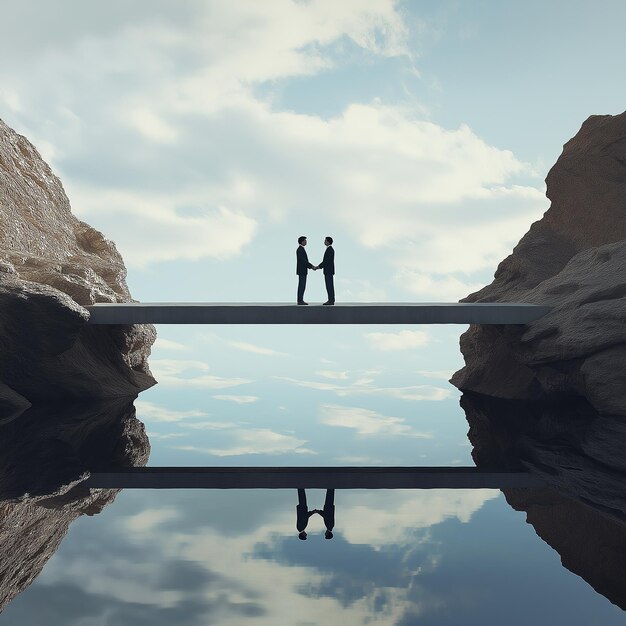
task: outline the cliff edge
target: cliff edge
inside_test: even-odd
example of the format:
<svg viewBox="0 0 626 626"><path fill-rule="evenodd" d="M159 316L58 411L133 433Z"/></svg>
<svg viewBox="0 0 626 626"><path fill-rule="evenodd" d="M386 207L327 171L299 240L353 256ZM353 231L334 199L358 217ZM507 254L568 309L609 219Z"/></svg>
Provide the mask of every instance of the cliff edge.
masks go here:
<svg viewBox="0 0 626 626"><path fill-rule="evenodd" d="M133 325L109 327L85 326L90 314L82 307L98 302L129 302L131 298L126 282L126 271L123 261L114 244L97 231L72 215L70 205L61 183L30 142L0 121L0 347L0 404L26 407L33 401L52 398L104 398L134 395L155 384L146 361L157 333L151 325Z"/></svg>

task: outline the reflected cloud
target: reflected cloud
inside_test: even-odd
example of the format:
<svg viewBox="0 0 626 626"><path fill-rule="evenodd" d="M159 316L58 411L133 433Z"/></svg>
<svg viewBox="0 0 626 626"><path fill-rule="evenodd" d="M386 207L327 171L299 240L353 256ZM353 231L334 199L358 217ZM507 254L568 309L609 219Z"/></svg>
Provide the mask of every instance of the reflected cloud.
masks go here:
<svg viewBox="0 0 626 626"><path fill-rule="evenodd" d="M405 436L432 439L432 434L414 431L402 418L387 416L365 408L334 405L321 405L321 411L320 422L326 425L354 429L358 435L380 435Z"/></svg>
<svg viewBox="0 0 626 626"><path fill-rule="evenodd" d="M156 349L166 350L180 352L189 350L189 346L176 341L170 340L157 336L157 337L153 346L153 350Z"/></svg>
<svg viewBox="0 0 626 626"><path fill-rule="evenodd" d="M247 404L255 402L259 400L259 397L255 396L235 395L214 395L213 398L224 401L228 401L233 402L239 404Z"/></svg>
<svg viewBox="0 0 626 626"><path fill-rule="evenodd" d="M228 433L234 440L230 446L218 448L195 446L176 446L176 449L193 452L198 452L220 457L259 454L284 454L288 453L303 454L318 454L312 450L302 447L308 442L290 435L281 434L268 429L249 429L235 428Z"/></svg>
<svg viewBox="0 0 626 626"><path fill-rule="evenodd" d="M229 378L212 375L207 373L210 369L208 365L202 361L192 360L151 359L150 366L153 373L161 385L172 387L185 387L215 389L227 388L251 383L251 380L240 378Z"/></svg>
<svg viewBox="0 0 626 626"><path fill-rule="evenodd" d="M418 370L417 373L425 378L429 378L439 380L443 380L447 382L452 376L455 370Z"/></svg>
<svg viewBox="0 0 626 626"><path fill-rule="evenodd" d="M196 410L184 411L180 411L172 410L150 402L138 400L135 403L135 407L138 412L141 419L150 422L178 422L183 421L189 418L205 417L207 414L201 411Z"/></svg>
<svg viewBox="0 0 626 626"><path fill-rule="evenodd" d="M229 341L227 344L234 348L241 351L248 352L260 355L275 356L288 356L287 353L282 352L267 348L255 345L250 343L238 341Z"/></svg>
<svg viewBox="0 0 626 626"><path fill-rule="evenodd" d="M368 395L381 396L410 401L442 401L452 396L451 390L427 385L417 385L402 387L372 387L373 379L362 379L351 385L341 385L316 381L308 381L285 377L275 377L276 379L285 381L298 386L334 393L339 396Z"/></svg>
<svg viewBox="0 0 626 626"><path fill-rule="evenodd" d="M364 335L366 339L373 348L382 351L396 351L413 349L423 347L429 344L431 340L430 333L423 331L419 331L403 330L396 333L389 333L379 332L367 333Z"/></svg>

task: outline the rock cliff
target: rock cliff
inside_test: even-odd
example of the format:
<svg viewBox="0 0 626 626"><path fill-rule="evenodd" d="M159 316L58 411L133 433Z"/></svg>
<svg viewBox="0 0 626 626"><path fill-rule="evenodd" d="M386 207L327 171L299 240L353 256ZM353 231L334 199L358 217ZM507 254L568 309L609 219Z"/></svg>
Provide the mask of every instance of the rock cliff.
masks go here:
<svg viewBox="0 0 626 626"><path fill-rule="evenodd" d="M113 244L100 233L72 215L69 202L61 183L28 140L16 133L0 120L0 347L0 403L26 407L30 401L54 397L108 397L133 395L154 384L146 361L155 338L154 327L147 325L104 327L84 326L89 314L83 307L96 302L128 302L131 297L125 281L126 271L121 257Z"/></svg>
<svg viewBox="0 0 626 626"><path fill-rule="evenodd" d="M497 397L523 399L570 396L583 396L599 411L626 416L626 313L626 113L615 116L593 116L585 122L577 135L564 146L563 152L547 176L547 192L552 204L541 220L533 224L509 257L499 264L492 284L465 298L467 302L517 301L546 304L552 307L551 313L525 327L472 327L461 337L461 348L467 365L454 375L451 382L460 389Z"/></svg>
<svg viewBox="0 0 626 626"><path fill-rule="evenodd" d="M464 392L460 402L467 416L473 458L479 467L502 467L528 470L541 475L553 492L504 490L506 498L515 508L526 511L530 522L541 537L560 553L564 565L581 576L620 607L626 607L626 584L618 577L626 544L626 464L623 453L626 446L626 179L626 114L590 117L567 144L546 179L550 208L497 268L493 283L463 300L467 302L527 302L551 306L550 314L525 326L473 326L460 338L465 367L453 375L451 382Z"/></svg>

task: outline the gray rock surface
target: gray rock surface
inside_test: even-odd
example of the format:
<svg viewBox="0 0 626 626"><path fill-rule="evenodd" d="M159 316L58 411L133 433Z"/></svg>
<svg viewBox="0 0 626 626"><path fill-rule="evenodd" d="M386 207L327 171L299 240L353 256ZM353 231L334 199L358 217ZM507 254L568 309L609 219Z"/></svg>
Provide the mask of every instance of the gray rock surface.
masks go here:
<svg viewBox="0 0 626 626"><path fill-rule="evenodd" d="M626 416L626 244L626 113L615 116L593 116L585 122L577 135L564 146L563 152L547 176L547 192L552 204L541 220L533 224L509 257L499 265L492 284L464 299L468 302L526 302L552 306L551 313L525 327L471 327L460 339L466 366L454 375L451 382L460 389L503 398L530 399L582 395L599 411Z"/></svg>
<svg viewBox="0 0 626 626"><path fill-rule="evenodd" d="M28 409L17 418L0 425L0 610L33 582L51 556L56 552L71 523L80 516L97 514L116 497L117 489L86 489L81 482L93 471L117 470L147 464L150 448L143 424L136 419L132 398L95 403L49 404Z"/></svg>
<svg viewBox="0 0 626 626"><path fill-rule="evenodd" d="M582 396L599 412L626 416L626 240L626 113L615 116L593 116L586 121L577 135L564 146L563 152L547 176L547 194L552 203L542 219L534 224L508 257L499 266L492 284L465 298L467 302L519 301L552 306L548 315L525 326L491 327L472 326L460 339L466 366L454 375L451 382L460 389L502 398L533 399Z"/></svg>
<svg viewBox="0 0 626 626"><path fill-rule="evenodd" d="M135 325L94 328L84 326L89 314L83 307L98 302L129 302L131 298L125 279L126 271L121 257L113 244L100 233L72 215L68 199L59 180L28 140L16 133L0 120L0 347L0 403L15 403L27 406L31 401L54 397L108 397L132 395L155 384L146 362L156 335L151 325Z"/></svg>
<svg viewBox="0 0 626 626"><path fill-rule="evenodd" d="M614 116L592 116L566 145L546 179L550 208L498 267L493 283L463 300L469 302L525 302L551 306L551 313L525 326L473 326L460 338L465 367L453 375L451 382L464 392L460 400L470 427L468 436L473 446L472 455L477 466L531 471L541 476L550 490L503 490L507 499L517 510L525 510L538 535L558 551L564 565L587 580L593 587L622 608L626 608L626 584L622 573L626 546L626 463L624 459L626 441L626 113Z"/></svg>

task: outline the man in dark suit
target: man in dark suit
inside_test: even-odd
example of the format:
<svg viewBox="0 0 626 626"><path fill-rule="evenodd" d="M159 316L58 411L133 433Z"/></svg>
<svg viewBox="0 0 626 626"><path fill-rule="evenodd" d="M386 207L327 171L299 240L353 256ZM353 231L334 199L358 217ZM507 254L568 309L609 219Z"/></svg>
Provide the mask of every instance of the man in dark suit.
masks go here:
<svg viewBox="0 0 626 626"><path fill-rule="evenodd" d="M335 269L334 259L333 238L327 235L324 240L324 244L326 247L322 263L312 269L323 269L328 299L323 305L335 305L334 279Z"/></svg>
<svg viewBox="0 0 626 626"><path fill-rule="evenodd" d="M297 515L296 527L299 532L299 540L307 540L307 534L305 530L308 524L309 518L316 513L320 514L320 511L316 510L309 511L307 502L305 489L297 489L298 496Z"/></svg>
<svg viewBox="0 0 626 626"><path fill-rule="evenodd" d="M305 247L307 244L307 238L301 235L298 239L298 247L296 251L297 262L296 273L299 279L298 281L297 304L300 305L308 305L303 299L306 285L308 269L317 269L309 262Z"/></svg>

